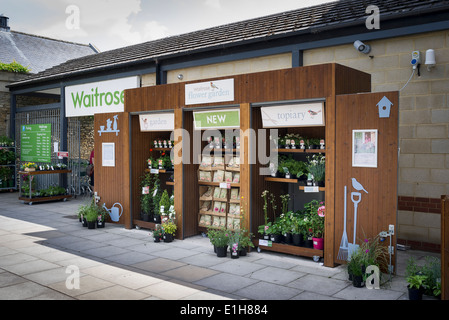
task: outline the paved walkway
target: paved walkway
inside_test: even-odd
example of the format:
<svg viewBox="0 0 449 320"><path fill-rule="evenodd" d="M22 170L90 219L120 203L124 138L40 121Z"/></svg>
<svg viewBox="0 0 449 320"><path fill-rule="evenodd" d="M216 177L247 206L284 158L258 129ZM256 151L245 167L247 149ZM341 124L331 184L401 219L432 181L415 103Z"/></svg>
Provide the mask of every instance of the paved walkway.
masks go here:
<svg viewBox="0 0 449 320"><path fill-rule="evenodd" d="M43 203L30 205L21 203L17 198L18 193L0 193L0 299L23 300L28 299L75 300L121 300L159 299L164 300L220 300L224 299L283 300L339 299L344 300L408 300L404 278L405 262L409 255L415 255L419 260L429 253L410 251L398 251L398 274L378 290L370 290L366 288L354 288L347 279L345 267L327 268L309 258L303 258L269 252L251 252L248 256L237 259L217 258L208 239L200 236L170 243L154 243L148 230L127 230L120 225L106 224L106 228L91 230L84 228L76 218L76 209L88 199L74 199L64 202ZM73 279L79 269L79 288L71 288L77 283Z"/></svg>

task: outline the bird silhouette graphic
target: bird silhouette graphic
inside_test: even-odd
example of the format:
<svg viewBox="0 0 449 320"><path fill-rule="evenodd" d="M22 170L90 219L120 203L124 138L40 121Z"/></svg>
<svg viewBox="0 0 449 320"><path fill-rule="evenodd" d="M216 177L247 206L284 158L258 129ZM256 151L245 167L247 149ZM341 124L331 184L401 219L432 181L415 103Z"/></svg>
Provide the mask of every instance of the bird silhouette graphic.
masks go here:
<svg viewBox="0 0 449 320"><path fill-rule="evenodd" d="M321 112L321 110L317 112L316 112L312 110L308 110L308 112L312 118L317 115Z"/></svg>
<svg viewBox="0 0 449 320"><path fill-rule="evenodd" d="M357 191L361 191L362 189L365 193L369 194L368 193L360 183L354 178L352 178L352 184L353 188L357 190Z"/></svg>
<svg viewBox="0 0 449 320"><path fill-rule="evenodd" d="M210 82L210 85L212 89L220 89L212 82Z"/></svg>

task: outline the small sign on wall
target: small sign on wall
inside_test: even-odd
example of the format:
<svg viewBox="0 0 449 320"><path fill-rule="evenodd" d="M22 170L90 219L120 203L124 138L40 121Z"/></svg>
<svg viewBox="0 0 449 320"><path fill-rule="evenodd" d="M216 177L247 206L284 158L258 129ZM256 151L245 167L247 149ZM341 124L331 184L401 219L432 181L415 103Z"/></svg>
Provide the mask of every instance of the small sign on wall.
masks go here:
<svg viewBox="0 0 449 320"><path fill-rule="evenodd" d="M305 103L265 107L261 107L261 114L264 128L296 127L309 126L325 126L324 106L324 102L314 102L312 103Z"/></svg>
<svg viewBox="0 0 449 320"><path fill-rule="evenodd" d="M185 85L185 105L205 104L221 102L234 101L234 79L227 79L225 80L221 80L198 83L190 84Z"/></svg>
<svg viewBox="0 0 449 320"><path fill-rule="evenodd" d="M105 167L115 167L115 143L102 143L102 166Z"/></svg>
<svg viewBox="0 0 449 320"><path fill-rule="evenodd" d="M141 132L162 131L174 131L174 113L159 113L157 114L143 114L139 115L140 125Z"/></svg>
<svg viewBox="0 0 449 320"><path fill-rule="evenodd" d="M368 130L353 130L352 139L352 167L366 167L377 168L378 150L378 131L374 129Z"/></svg>

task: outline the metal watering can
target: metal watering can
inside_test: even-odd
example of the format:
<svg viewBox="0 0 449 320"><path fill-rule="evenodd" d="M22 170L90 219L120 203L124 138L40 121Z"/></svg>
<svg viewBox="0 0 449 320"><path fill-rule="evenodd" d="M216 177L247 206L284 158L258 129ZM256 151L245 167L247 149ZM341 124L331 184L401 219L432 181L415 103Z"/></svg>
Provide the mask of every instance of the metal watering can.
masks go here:
<svg viewBox="0 0 449 320"><path fill-rule="evenodd" d="M118 222L123 212L123 208L121 204L120 203L116 203L109 209L105 206L105 202L103 205L103 207L106 211L107 210L110 217L113 222ZM117 204L120 207L116 207Z"/></svg>

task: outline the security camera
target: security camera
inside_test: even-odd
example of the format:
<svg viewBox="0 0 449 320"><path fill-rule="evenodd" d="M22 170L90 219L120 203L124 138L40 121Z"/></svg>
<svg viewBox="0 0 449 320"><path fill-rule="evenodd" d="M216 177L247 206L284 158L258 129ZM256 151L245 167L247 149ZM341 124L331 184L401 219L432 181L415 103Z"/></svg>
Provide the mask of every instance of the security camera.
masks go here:
<svg viewBox="0 0 449 320"><path fill-rule="evenodd" d="M358 51L362 53L367 54L371 51L371 47L358 40L354 42L354 46Z"/></svg>

